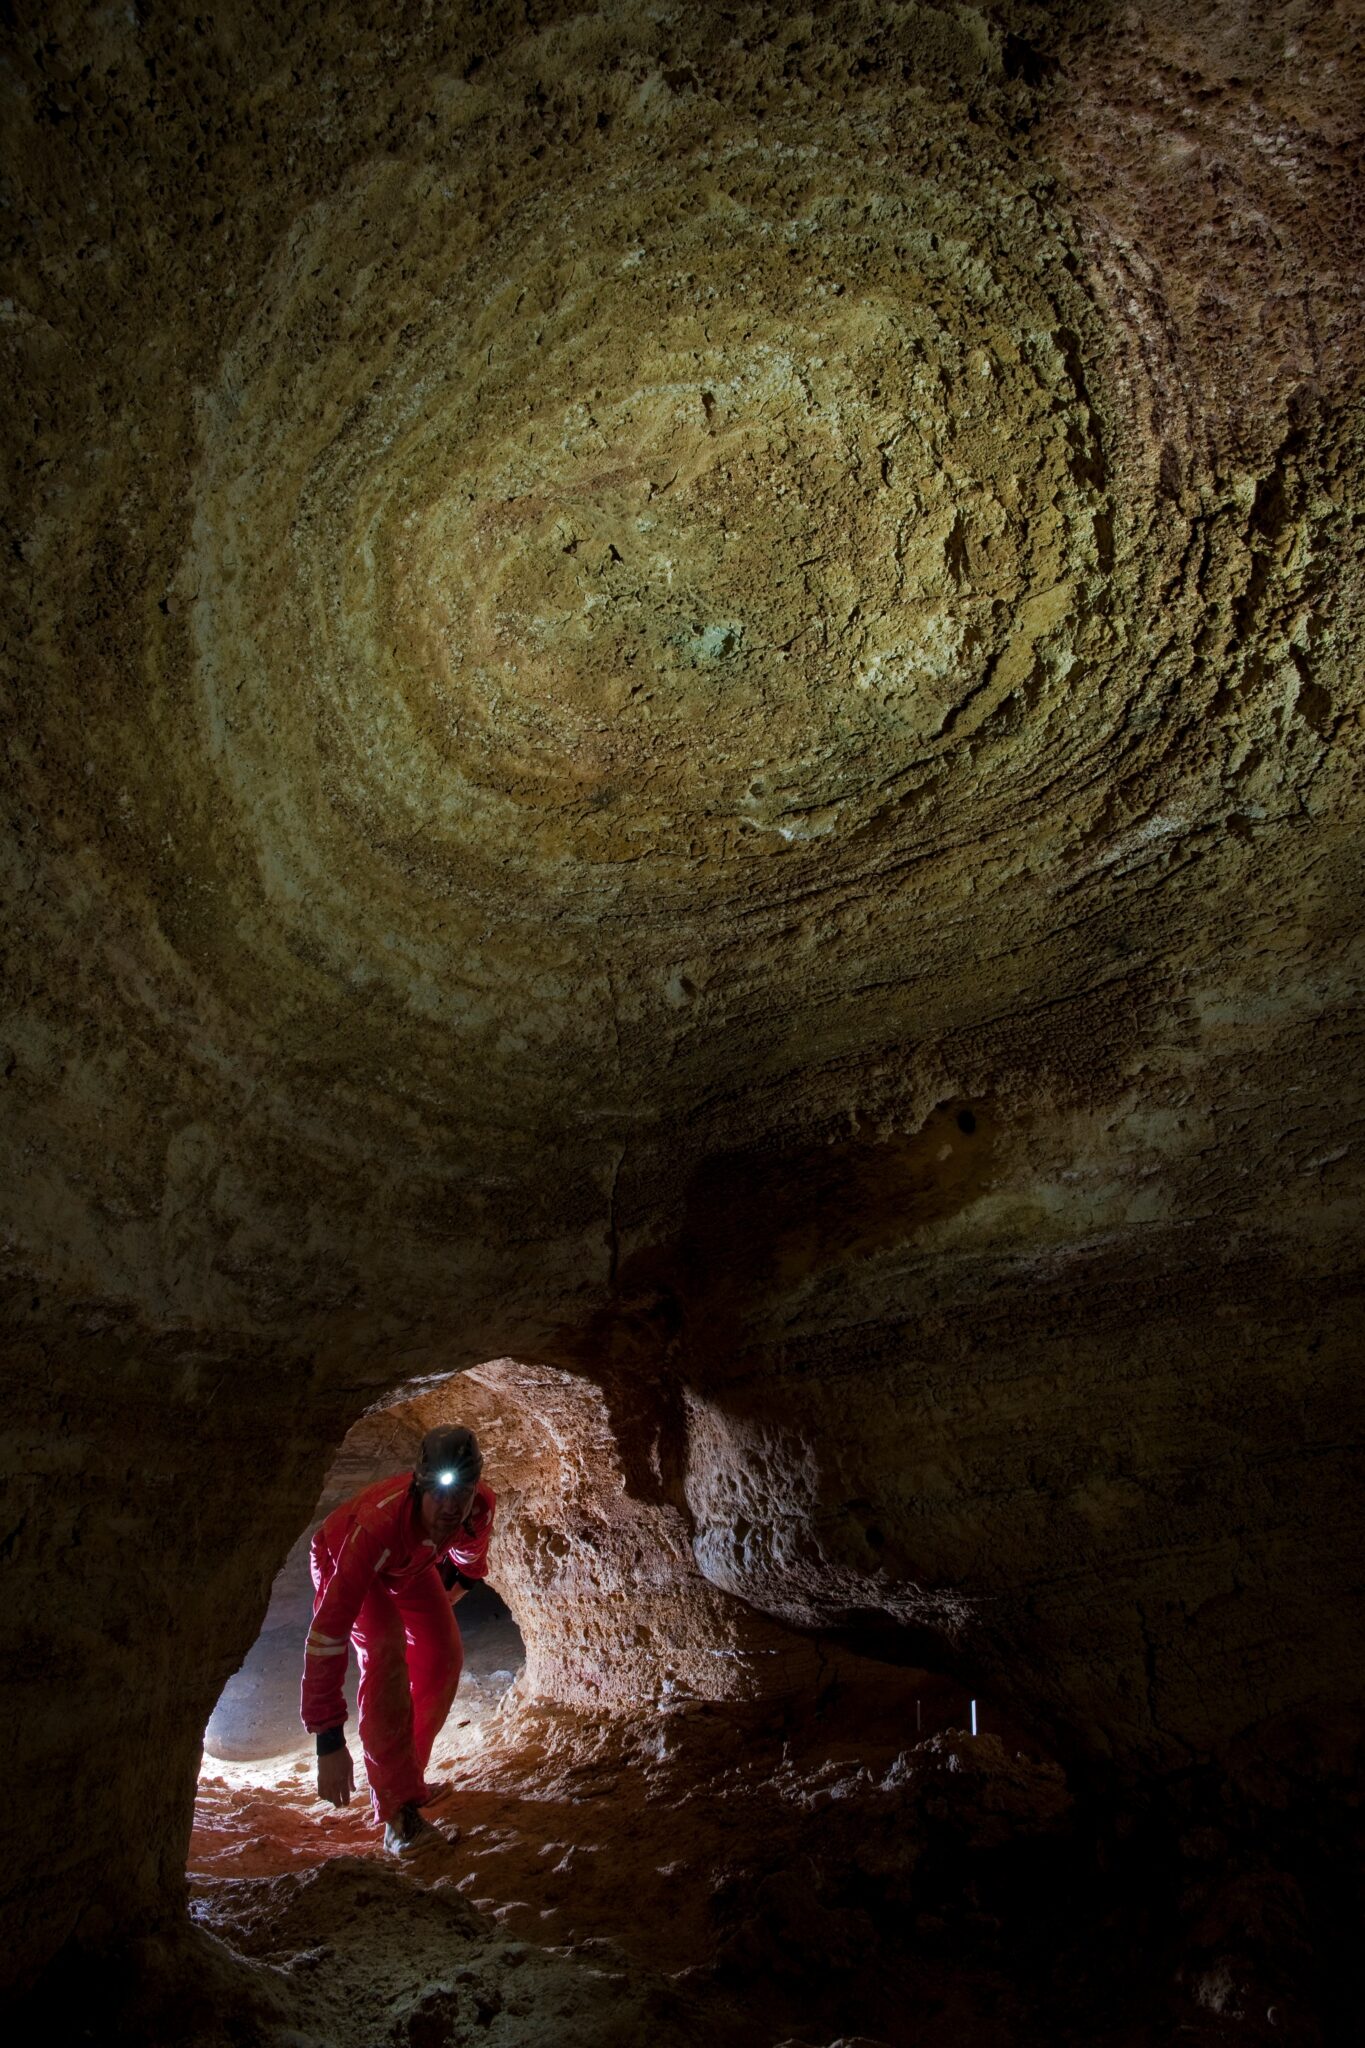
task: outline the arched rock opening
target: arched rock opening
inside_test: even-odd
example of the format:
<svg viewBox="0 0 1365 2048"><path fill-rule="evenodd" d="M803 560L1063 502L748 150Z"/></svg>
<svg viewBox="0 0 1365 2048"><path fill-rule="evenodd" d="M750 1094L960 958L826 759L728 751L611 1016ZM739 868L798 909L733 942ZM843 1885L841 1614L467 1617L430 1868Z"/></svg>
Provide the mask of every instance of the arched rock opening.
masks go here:
<svg viewBox="0 0 1365 2048"><path fill-rule="evenodd" d="M915 1670L886 1694L899 1700L905 1739L975 1725L1018 1741L995 1707L911 1656L950 1647L926 1628L897 1635L894 1615L859 1609L867 1585L836 1585L812 1555L787 1560L803 1584L819 1570L823 1595L786 1615L795 1629L764 1613L759 1595L782 1607L781 1594L752 1574L738 1595L715 1557L716 1516L696 1522L693 1505L717 1478L715 1429L689 1429L690 1501L669 1499L661 1484L632 1492L603 1389L578 1372L507 1358L487 1362L364 1415L345 1435L313 1515L275 1577L264 1622L248 1656L224 1689L209 1720L190 1868L242 1868L233 1811L250 1814L261 1869L273 1865L259 1838L261 1783L289 1788L289 1827L310 1802L313 1746L298 1720L299 1667L314 1598L307 1551L314 1529L336 1505L376 1481L412 1467L426 1431L455 1421L475 1428L500 1499L490 1580L459 1603L464 1662L460 1693L432 1772L483 1743L515 1682L517 1706L567 1708L603 1722L717 1702L780 1714L831 1693L858 1668L827 1623L830 1610L874 1657ZM817 1526L808 1501L789 1487L781 1507L772 1499L762 1509L780 1550L784 1527ZM330 1852L326 1826L313 1808L311 1853L320 1861ZM349 1732L357 1760L354 1654L347 1669ZM736 1513L729 1531L747 1553L750 1522ZM204 1787L233 1797L211 1814ZM274 1862L308 1853L301 1839ZM816 1470L814 1452L795 1462ZM772 1467L756 1458L750 1476Z"/></svg>
<svg viewBox="0 0 1365 2048"><path fill-rule="evenodd" d="M275 1577L262 1627L246 1659L224 1688L206 1728L204 1745L207 1768L226 1763L247 1764L314 1751L299 1719L301 1648L309 1627L314 1597L308 1550L316 1528L337 1505L373 1483L416 1463L422 1432L421 1420L401 1404L369 1414L352 1426L333 1461L315 1511ZM459 1602L459 1624L464 1656L460 1693L461 1723L482 1722L524 1666L524 1643L512 1613L490 1585L480 1585ZM356 1670L353 1652L348 1658L346 1693L350 1731L355 1734Z"/></svg>
<svg viewBox="0 0 1365 2048"><path fill-rule="evenodd" d="M1076 1859L1078 1837L1064 1777L987 1702L905 1659L861 1656L829 1630L780 1621L708 1577L691 1506L716 1458L717 1437L694 1402L677 1402L683 1487L671 1485L662 1456L633 1458L604 1387L579 1369L500 1357L363 1416L333 1462L320 1509L412 1459L427 1429L455 1420L476 1428L500 1503L489 1567L526 1636L526 1668L490 1713L454 1711L428 1772L448 1785L431 1818L457 1841L428 1848L419 1881L446 1903L434 1923L447 1954L458 1948L464 1992L425 1982L404 1887L390 1884L366 1804L333 1813L313 1800L308 1754L235 1769L206 1757L188 1858L193 1915L238 1954L294 1970L319 1952L333 1959L333 1974L305 2004L308 2026L359 2025L415 2004L446 2029L479 2008L502 2012L507 1965L532 1943L553 1974L546 2000L568 2000L588 2038L628 2041L641 2021L620 2009L642 1999L660 2039L681 2039L702 2024L726 2041L816 2015L887 2026L904 1991L903 1923L962 1918L949 1896L971 1868L971 1910L983 1923ZM307 1603L288 1632L294 1692ZM585 1961L609 1966L605 2001L582 1974ZM786 1522L806 1516L810 1503L788 1491ZM807 1575L820 1547L815 1547L785 1564ZM821 1462L814 1444L800 1463L813 1475ZM964 1984L961 1958L940 1966Z"/></svg>

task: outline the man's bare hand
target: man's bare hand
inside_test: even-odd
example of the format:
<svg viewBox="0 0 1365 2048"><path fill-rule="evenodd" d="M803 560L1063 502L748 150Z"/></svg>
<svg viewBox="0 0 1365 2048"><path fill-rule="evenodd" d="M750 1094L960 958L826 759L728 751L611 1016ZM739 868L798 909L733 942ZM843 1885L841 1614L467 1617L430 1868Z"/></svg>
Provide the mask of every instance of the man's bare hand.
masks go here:
<svg viewBox="0 0 1365 2048"><path fill-rule="evenodd" d="M343 1807L348 1805L355 1788L354 1768L349 1750L344 1746L317 1759L317 1788L319 1798L330 1804Z"/></svg>

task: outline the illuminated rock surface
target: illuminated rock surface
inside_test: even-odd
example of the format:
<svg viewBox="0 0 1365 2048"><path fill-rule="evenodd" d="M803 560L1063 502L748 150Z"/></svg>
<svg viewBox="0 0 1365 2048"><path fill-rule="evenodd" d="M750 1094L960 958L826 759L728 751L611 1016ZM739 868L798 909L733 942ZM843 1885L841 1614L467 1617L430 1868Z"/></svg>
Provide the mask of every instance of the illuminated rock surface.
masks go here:
<svg viewBox="0 0 1365 2048"><path fill-rule="evenodd" d="M827 1660L869 1654L919 1668L986 1695L1062 1763L1109 1884L1136 1842L1168 2022L1315 2039L1349 1905L1361 1739L1360 1225L1362 48L1349 6L831 7L247 10L12 9L3 82L7 433L5 1202L9 1755L18 1802L6 1956L21 1982L107 1941L180 1983L184 1868L200 1736L350 1424L401 1389L476 1422L514 1480L501 1570L528 1649L525 1713L578 1734L527 1735L527 1756L635 1744L668 1684L722 1718L782 1707L808 1740ZM1020 1991L1015 1957L997 2010L955 2008L958 2042L1083 2022ZM343 1881L324 1866L299 1894L253 1893L253 1956ZM760 1971L734 1913L686 1967ZM444 2041L416 1960L398 2039ZM640 2038L640 2010L611 2007L599 2038Z"/></svg>

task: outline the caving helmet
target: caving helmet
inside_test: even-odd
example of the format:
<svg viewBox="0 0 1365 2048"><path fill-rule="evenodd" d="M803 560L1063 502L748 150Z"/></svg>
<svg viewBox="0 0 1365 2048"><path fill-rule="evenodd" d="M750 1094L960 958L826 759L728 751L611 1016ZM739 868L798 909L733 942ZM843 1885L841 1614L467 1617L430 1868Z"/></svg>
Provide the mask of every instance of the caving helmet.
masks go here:
<svg viewBox="0 0 1365 2048"><path fill-rule="evenodd" d="M470 1429L456 1426L433 1429L424 1436L418 1461L413 1472L414 1491L452 1492L473 1484L481 1476L483 1461L476 1438Z"/></svg>

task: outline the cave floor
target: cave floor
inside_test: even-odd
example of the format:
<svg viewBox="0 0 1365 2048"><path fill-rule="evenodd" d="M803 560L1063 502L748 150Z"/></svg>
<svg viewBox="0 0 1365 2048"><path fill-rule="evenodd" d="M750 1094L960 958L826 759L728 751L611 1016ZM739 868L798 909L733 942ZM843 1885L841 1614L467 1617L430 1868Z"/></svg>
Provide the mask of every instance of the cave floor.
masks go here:
<svg viewBox="0 0 1365 2048"><path fill-rule="evenodd" d="M988 1732L979 1739L941 1724L950 1698L940 1680L872 1668L844 1676L818 1703L759 1708L681 1700L600 1721L503 1692L463 1690L430 1773L448 1788L429 1815L459 1837L399 1866L383 1855L365 1795L339 1813L316 1802L307 1750L252 1766L212 1765L201 1780L189 1864L194 1919L317 2001L330 1986L335 2006L317 2039L455 2044L468 2039L534 2041L556 1995L523 1966L585 1972L608 2006L573 2007L542 2038L579 2042L692 2039L702 2023L715 2041L826 2043L838 2038L943 2048L1071 2040L1125 2047L1166 2037L1150 2005L1136 1930L1088 1895L1071 1802L1059 1767ZM508 1960L521 1986L521 2006L505 1992ZM915 1737L915 1698L932 1733Z"/></svg>

